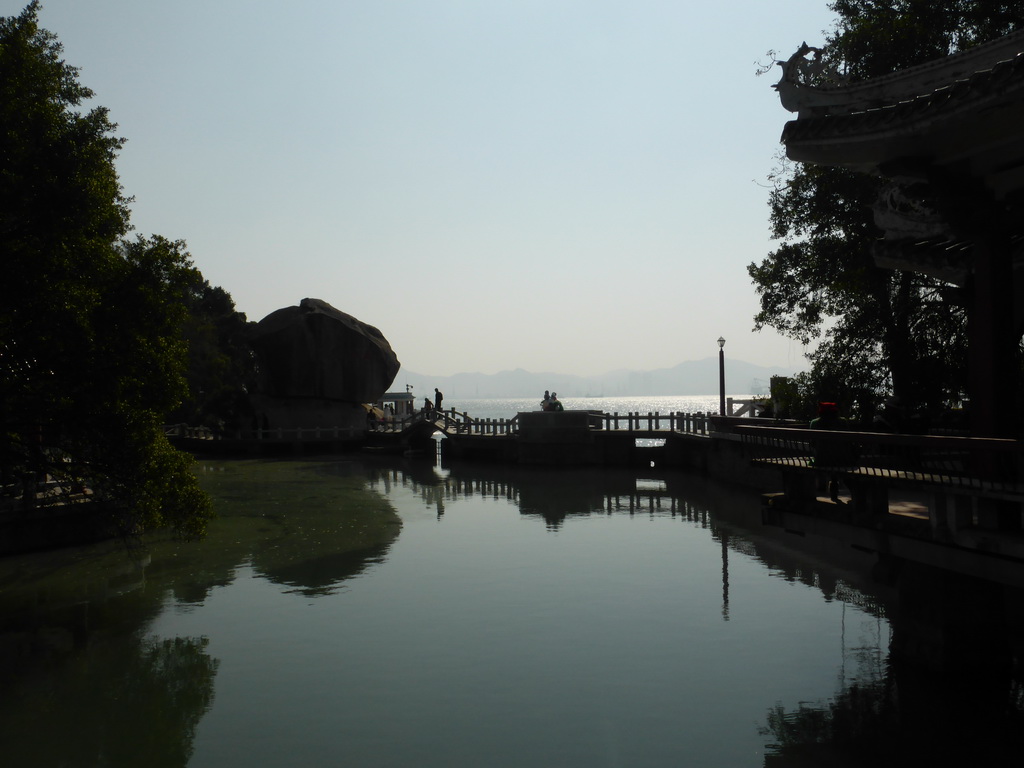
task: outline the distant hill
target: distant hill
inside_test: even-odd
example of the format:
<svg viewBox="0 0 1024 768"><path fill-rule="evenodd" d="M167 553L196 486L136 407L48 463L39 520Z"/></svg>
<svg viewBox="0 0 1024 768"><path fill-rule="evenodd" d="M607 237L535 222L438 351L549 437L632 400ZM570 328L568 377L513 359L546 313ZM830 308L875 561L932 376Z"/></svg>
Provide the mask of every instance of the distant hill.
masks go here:
<svg viewBox="0 0 1024 768"><path fill-rule="evenodd" d="M664 396L711 395L719 391L718 357L710 357L702 360L682 362L676 367L644 371L624 370L611 371L601 376L588 377L551 373L535 373L519 369L492 374L462 373L449 376L432 376L401 369L391 387L391 391L404 391L409 384L418 397L432 397L434 388L439 387L447 399L523 398L541 396L545 390L557 391L560 397L607 396ZM778 367L765 367L726 359L726 389L728 394L767 394L770 378L775 375L792 376L796 370Z"/></svg>

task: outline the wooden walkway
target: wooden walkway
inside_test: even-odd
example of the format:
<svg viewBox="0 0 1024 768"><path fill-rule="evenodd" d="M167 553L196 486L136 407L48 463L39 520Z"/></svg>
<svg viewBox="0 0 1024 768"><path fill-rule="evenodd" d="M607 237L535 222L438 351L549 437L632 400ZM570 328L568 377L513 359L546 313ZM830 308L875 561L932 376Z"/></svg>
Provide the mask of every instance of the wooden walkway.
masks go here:
<svg viewBox="0 0 1024 768"><path fill-rule="evenodd" d="M1022 457L1020 444L1017 440L938 435L913 435L844 431L834 431L739 425L736 430L755 465L772 466L786 472L813 472L837 475L856 481L878 481L894 486L931 490L938 487L954 492L967 492L1000 499L1024 502L1024 485L1019 481Z"/></svg>
<svg viewBox="0 0 1024 768"><path fill-rule="evenodd" d="M846 533L835 533L863 548L889 552L914 551L921 560L930 545L930 561L951 567L966 553L991 555L984 567L991 569L998 558L1024 562L1024 456L1021 441L948 435L911 435L736 425L750 466L779 472L783 492L765 495L764 523L796 531L824 530L839 524ZM829 483L835 483L837 493L825 489ZM985 575L984 570L973 570L974 575ZM966 564L956 566L965 572Z"/></svg>

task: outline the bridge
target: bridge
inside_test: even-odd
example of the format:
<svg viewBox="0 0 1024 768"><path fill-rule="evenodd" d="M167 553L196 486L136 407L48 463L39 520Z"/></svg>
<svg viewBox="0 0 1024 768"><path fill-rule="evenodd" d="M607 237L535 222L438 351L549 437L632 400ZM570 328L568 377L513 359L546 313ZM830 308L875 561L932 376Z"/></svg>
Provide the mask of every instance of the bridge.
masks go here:
<svg viewBox="0 0 1024 768"><path fill-rule="evenodd" d="M366 428L318 427L251 429L224 436L207 429L171 424L164 429L175 446L197 453L245 454L320 453L363 448L373 451L398 453L436 450L435 434L443 435L442 444L450 456L541 463L608 463L629 465L636 458L636 452L663 446L635 444L639 441L663 441L673 437L707 438L712 430L710 415L701 413L605 413L596 411L524 412L509 418L477 418L455 409L423 411L400 417L368 420ZM602 448L614 444L614 457Z"/></svg>
<svg viewBox="0 0 1024 768"><path fill-rule="evenodd" d="M475 418L468 413L451 410L422 412L398 419L378 421L371 431L381 434L405 434L423 424L432 425L435 430L448 436L469 435L518 436L522 424L539 415L552 412L524 412L510 418ZM589 429L604 430L634 433L636 437L662 437L671 432L707 435L710 429L709 414L672 412L664 414L657 412L631 412L624 414L593 411L562 411L563 414L584 413L588 415L587 425ZM555 419L563 418L556 415Z"/></svg>
<svg viewBox="0 0 1024 768"><path fill-rule="evenodd" d="M368 445L381 449L430 450L435 432L444 435L440 448L448 458L485 459L531 464L607 464L630 465L645 460L649 463L651 451L664 448L663 442L675 436L707 439L711 429L710 416L700 413L605 413L597 411L521 412L508 419L490 418L479 419L453 410L422 412L406 418L379 422L367 435Z"/></svg>

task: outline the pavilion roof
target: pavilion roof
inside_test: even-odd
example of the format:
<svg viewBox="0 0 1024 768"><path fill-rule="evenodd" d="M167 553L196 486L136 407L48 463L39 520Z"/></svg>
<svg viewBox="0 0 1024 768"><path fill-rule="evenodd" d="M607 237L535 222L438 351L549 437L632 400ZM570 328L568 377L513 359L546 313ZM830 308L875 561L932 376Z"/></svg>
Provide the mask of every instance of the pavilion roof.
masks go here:
<svg viewBox="0 0 1024 768"><path fill-rule="evenodd" d="M886 177L893 182L875 206L875 221L886 235L874 250L878 265L919 271L961 286L972 269L971 245L974 237L990 223L997 224L1009 238L1010 252L1024 265L1024 30L954 55L877 78L849 83L821 68L819 51L805 45L784 65L785 75L777 87L784 106L799 116L786 124L782 136L790 160L842 167Z"/></svg>
<svg viewBox="0 0 1024 768"><path fill-rule="evenodd" d="M938 85L933 78L903 80L900 99L883 103L877 100L861 109L850 108L861 102L852 97L841 108L825 107L786 123L782 137L789 159L850 168L895 177L930 179L938 168L945 177L969 178L982 184L995 200L1004 200L1024 190L1024 35L1014 35L1018 52L970 75ZM928 89L911 97L907 92L907 84L919 82ZM833 97L842 95L843 85L828 90ZM1006 52L1005 42L999 49Z"/></svg>

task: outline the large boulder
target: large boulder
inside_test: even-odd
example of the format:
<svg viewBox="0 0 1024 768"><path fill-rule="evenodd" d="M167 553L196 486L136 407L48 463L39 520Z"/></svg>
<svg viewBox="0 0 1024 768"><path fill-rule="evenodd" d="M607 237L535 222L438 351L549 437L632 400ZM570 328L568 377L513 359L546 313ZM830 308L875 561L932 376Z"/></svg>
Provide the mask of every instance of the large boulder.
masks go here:
<svg viewBox="0 0 1024 768"><path fill-rule="evenodd" d="M338 419L339 406L375 402L385 393L397 375L400 364L389 343L377 328L364 323L321 300L306 298L297 306L283 308L268 315L255 326L249 340L257 360L257 392L253 398L254 406L268 416L273 412L272 426L330 426L350 418Z"/></svg>

